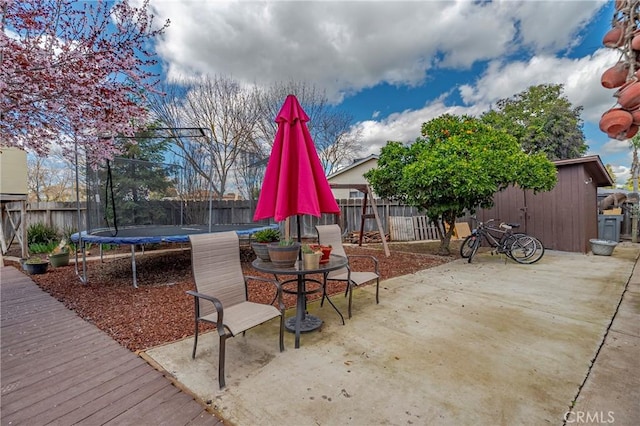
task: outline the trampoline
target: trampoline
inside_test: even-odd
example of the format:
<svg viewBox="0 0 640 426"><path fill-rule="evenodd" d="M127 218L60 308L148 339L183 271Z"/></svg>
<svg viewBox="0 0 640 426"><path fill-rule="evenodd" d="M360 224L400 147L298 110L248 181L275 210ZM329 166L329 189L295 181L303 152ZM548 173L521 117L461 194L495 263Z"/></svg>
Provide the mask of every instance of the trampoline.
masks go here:
<svg viewBox="0 0 640 426"><path fill-rule="evenodd" d="M133 279L133 286L137 288L135 249L135 245L170 243L189 243L189 235L218 232L234 231L240 236L248 237L259 230L267 228L278 228L278 224L268 225L244 224L236 224L232 225L211 225L159 226L155 225L126 227L117 229L97 229L90 232L85 231L71 235L70 240L82 247L83 264L86 264L86 243L98 244L131 245L131 259Z"/></svg>

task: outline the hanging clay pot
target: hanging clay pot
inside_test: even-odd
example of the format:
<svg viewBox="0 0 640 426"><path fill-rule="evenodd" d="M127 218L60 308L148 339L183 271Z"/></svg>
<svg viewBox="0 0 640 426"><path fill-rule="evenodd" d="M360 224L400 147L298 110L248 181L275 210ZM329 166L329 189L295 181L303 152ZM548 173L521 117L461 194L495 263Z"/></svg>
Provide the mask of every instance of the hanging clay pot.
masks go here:
<svg viewBox="0 0 640 426"><path fill-rule="evenodd" d="M628 110L632 110L640 106L640 82L633 80L626 83L617 91L615 95L618 99L618 104L623 108Z"/></svg>
<svg viewBox="0 0 640 426"><path fill-rule="evenodd" d="M621 132L618 134L607 134L610 138L623 141L631 138L637 134L638 132L639 126L635 125L632 124L629 128L628 130Z"/></svg>
<svg viewBox="0 0 640 426"><path fill-rule="evenodd" d="M619 108L613 108L603 114L599 123L600 129L612 138L615 138L622 133L627 131L632 124L633 119L631 114L626 110Z"/></svg>
<svg viewBox="0 0 640 426"><path fill-rule="evenodd" d="M632 49L636 50L640 50L640 33L639 31L635 31L632 40L631 45Z"/></svg>
<svg viewBox="0 0 640 426"><path fill-rule="evenodd" d="M633 119L632 124L636 125L640 125L640 108L637 108L637 109L630 111L632 118Z"/></svg>
<svg viewBox="0 0 640 426"><path fill-rule="evenodd" d="M608 31L603 38L603 45L610 48L616 48L622 46L624 39L624 32L622 26L616 26Z"/></svg>
<svg viewBox="0 0 640 426"><path fill-rule="evenodd" d="M637 134L639 129L640 129L640 126L636 125L637 124L632 124L626 133L623 140L630 139Z"/></svg>
<svg viewBox="0 0 640 426"><path fill-rule="evenodd" d="M626 82L628 74L629 68L628 64L623 62L619 62L612 67L608 69L602 74L601 81L602 86L606 88L610 89L622 86Z"/></svg>

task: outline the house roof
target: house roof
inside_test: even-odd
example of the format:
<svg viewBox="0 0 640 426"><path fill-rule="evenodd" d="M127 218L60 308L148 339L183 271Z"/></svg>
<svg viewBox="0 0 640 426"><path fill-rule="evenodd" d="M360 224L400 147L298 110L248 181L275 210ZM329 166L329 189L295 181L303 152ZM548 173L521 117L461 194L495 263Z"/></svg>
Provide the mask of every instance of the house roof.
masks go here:
<svg viewBox="0 0 640 426"><path fill-rule="evenodd" d="M571 159L559 160L553 162L556 166L558 168L567 166L583 164L585 168L592 178L593 182L596 186L611 186L615 183L607 171L600 158L599 154Z"/></svg>
<svg viewBox="0 0 640 426"><path fill-rule="evenodd" d="M327 175L327 179L330 179L346 172L356 167L373 159L378 160L379 156L375 154L371 154L371 155L361 159L354 160L354 162L347 166L328 176Z"/></svg>

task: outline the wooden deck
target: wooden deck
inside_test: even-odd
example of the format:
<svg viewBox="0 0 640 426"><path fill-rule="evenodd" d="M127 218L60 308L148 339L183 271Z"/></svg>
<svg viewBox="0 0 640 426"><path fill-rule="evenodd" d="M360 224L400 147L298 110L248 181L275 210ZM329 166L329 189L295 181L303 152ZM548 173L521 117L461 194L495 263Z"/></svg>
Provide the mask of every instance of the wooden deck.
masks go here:
<svg viewBox="0 0 640 426"><path fill-rule="evenodd" d="M173 385L171 381L135 354L117 344L108 335L79 317L37 286L29 277L12 267L0 267L0 378L1 382L0 425L43 425L48 424L69 425L73 424L96 425L222 425L221 421L205 410L203 406Z"/></svg>

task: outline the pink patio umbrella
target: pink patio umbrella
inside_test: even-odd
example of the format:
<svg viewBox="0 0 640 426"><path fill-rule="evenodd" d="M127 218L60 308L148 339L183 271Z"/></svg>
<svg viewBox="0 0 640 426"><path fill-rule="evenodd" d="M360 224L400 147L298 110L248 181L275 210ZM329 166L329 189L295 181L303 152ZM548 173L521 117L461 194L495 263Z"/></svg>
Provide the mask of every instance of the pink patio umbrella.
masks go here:
<svg viewBox="0 0 640 426"><path fill-rule="evenodd" d="M306 123L309 119L294 95L288 95L275 120L279 125L267 166L265 176L254 216L254 221L273 217L277 221L281 221L291 216L308 214L319 218L322 213L340 213L340 209L330 188ZM300 239L299 218L298 219L298 239Z"/></svg>
<svg viewBox="0 0 640 426"><path fill-rule="evenodd" d="M253 220L265 219L272 217L277 221L281 221L291 216L296 216L298 241L301 242L300 215L306 214L320 217L322 213L340 213L339 207L328 183L306 123L309 119L294 95L288 95L276 119L278 127L271 154L268 162L262 187ZM290 331L295 332L295 347L299 349L300 333L317 329L323 322L318 318L306 313L305 281L302 276L297 275L297 291L296 316L285 320L285 327Z"/></svg>

